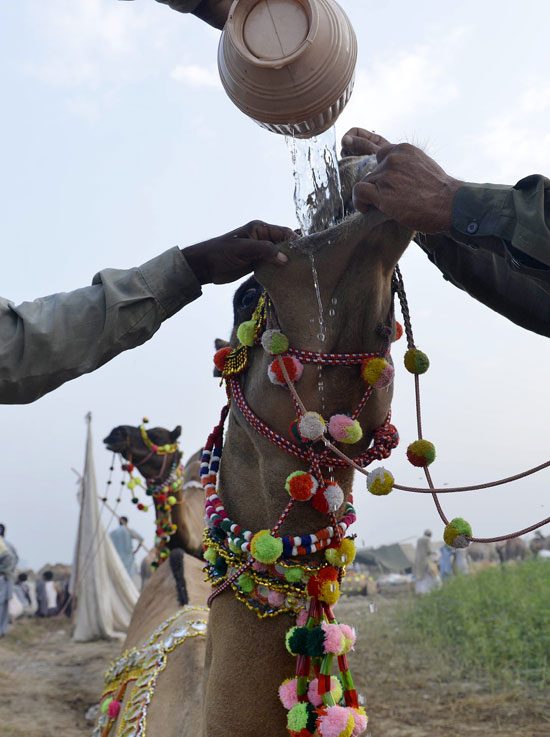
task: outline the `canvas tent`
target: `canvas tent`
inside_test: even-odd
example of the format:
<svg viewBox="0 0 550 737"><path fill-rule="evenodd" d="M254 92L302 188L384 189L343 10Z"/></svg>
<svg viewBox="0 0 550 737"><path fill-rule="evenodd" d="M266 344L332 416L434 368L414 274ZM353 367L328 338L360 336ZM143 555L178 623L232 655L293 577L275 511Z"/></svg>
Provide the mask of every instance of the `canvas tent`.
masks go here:
<svg viewBox="0 0 550 737"><path fill-rule="evenodd" d="M80 517L72 571L71 592L74 597L73 618L74 630L73 639L77 641L88 641L98 639L123 638L128 627L132 611L138 598L138 592L122 563L101 520L96 483L91 426L91 412L87 416L88 423L84 472L80 480Z"/></svg>
<svg viewBox="0 0 550 737"><path fill-rule="evenodd" d="M411 572L414 560L415 551L414 546L409 543L393 543L395 544L381 546L377 548L363 548L357 550L356 560L372 569L374 569L381 573L399 573L403 574Z"/></svg>

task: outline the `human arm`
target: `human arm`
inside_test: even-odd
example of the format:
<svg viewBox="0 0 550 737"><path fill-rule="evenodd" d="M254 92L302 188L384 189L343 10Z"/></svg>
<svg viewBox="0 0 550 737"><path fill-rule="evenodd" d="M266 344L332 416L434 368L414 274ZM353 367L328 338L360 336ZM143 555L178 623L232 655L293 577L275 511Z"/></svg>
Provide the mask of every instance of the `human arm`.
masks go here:
<svg viewBox="0 0 550 737"><path fill-rule="evenodd" d="M221 30L224 26L233 0L157 0L157 1L168 5L173 9L185 13L191 13L200 19Z"/></svg>
<svg viewBox="0 0 550 737"><path fill-rule="evenodd" d="M106 269L98 273L90 286L67 293L56 294L17 306L5 299L0 298L0 403L11 404L32 402L70 379L94 370L121 352L141 344L150 338L165 320L201 294L201 284L228 282L250 272L259 259L267 259L282 266L286 258L281 259L274 241L295 237L292 230L255 221L235 231L182 250L174 248L138 267L127 270Z"/></svg>
<svg viewBox="0 0 550 737"><path fill-rule="evenodd" d="M380 136L355 127L343 137L343 153L347 155L376 155L380 164L361 182L354 186L354 201L358 209L364 212L374 205L395 219L419 231L415 239L447 279L487 305L523 327L550 336L550 187L550 179L537 175L526 177L514 186L466 183L452 178L421 150L407 144L392 145Z"/></svg>

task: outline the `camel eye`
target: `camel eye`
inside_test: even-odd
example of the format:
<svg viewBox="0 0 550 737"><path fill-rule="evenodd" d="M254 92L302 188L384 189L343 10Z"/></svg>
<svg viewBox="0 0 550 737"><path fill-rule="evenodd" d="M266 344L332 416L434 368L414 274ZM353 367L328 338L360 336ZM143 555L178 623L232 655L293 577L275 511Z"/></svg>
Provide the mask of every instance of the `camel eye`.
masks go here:
<svg viewBox="0 0 550 737"><path fill-rule="evenodd" d="M255 302L256 298L256 289L249 289L241 296L241 308L247 308L251 306Z"/></svg>

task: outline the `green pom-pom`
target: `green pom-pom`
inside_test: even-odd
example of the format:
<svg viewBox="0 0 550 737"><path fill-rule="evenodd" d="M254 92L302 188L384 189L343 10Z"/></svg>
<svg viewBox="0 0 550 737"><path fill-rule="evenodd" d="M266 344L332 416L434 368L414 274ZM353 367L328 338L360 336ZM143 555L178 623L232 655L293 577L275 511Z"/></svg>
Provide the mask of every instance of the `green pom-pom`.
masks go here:
<svg viewBox="0 0 550 737"><path fill-rule="evenodd" d="M230 519L225 518L221 521L220 525L221 529L225 531L226 533L230 532L231 527L233 523Z"/></svg>
<svg viewBox="0 0 550 737"><path fill-rule="evenodd" d="M215 564L218 557L218 555L216 551L213 547L208 547L204 552L203 556L205 560L213 565Z"/></svg>
<svg viewBox="0 0 550 737"><path fill-rule="evenodd" d="M307 655L308 635L308 631L306 627L298 627L298 626L290 629L286 634L285 640L287 650L293 655Z"/></svg>
<svg viewBox="0 0 550 737"><path fill-rule="evenodd" d="M217 574L221 576L225 575L227 571L227 563L223 557L219 556L214 564L214 568Z"/></svg>
<svg viewBox="0 0 550 737"><path fill-rule="evenodd" d="M233 553L237 555L242 554L242 550L239 546L233 539L230 539L229 544L229 548Z"/></svg>
<svg viewBox="0 0 550 737"><path fill-rule="evenodd" d="M250 576L244 573L238 577L237 582L242 591L246 593L250 593L254 590L255 586L255 582Z"/></svg>
<svg viewBox="0 0 550 737"><path fill-rule="evenodd" d="M469 523L462 518L454 518L445 528L443 536L445 542L449 545L456 548L463 548L468 546L469 542L466 537L472 537L472 529Z"/></svg>
<svg viewBox="0 0 550 737"><path fill-rule="evenodd" d="M250 551L252 556L258 561L267 565L273 564L282 555L283 549L283 544L281 539L271 535L269 530L261 530L253 536L250 543Z"/></svg>
<svg viewBox="0 0 550 737"><path fill-rule="evenodd" d="M407 350L404 357L404 365L409 372L415 374L423 374L429 369L430 362L426 354L415 348Z"/></svg>
<svg viewBox="0 0 550 737"><path fill-rule="evenodd" d="M109 706L112 701L114 701L114 698L108 698L102 703L101 708L101 712L102 714L106 714Z"/></svg>
<svg viewBox="0 0 550 737"><path fill-rule="evenodd" d="M237 330L237 336L241 344L250 347L254 346L254 338L256 325L256 321L252 320L248 320L240 324Z"/></svg>
<svg viewBox="0 0 550 737"><path fill-rule="evenodd" d="M289 345L289 341L286 335L279 330L275 329L271 330L266 330L262 336L261 340L262 346L266 352L272 355L276 355L284 353L288 350Z"/></svg>
<svg viewBox="0 0 550 737"><path fill-rule="evenodd" d="M325 652L324 650L325 634L322 628L319 626L311 629L308 634L307 645L307 654L311 657L320 657L324 656Z"/></svg>
<svg viewBox="0 0 550 737"><path fill-rule="evenodd" d="M309 715L309 711L307 708L307 703L299 702L291 708L287 715L287 727L289 731L298 733L307 728Z"/></svg>
<svg viewBox="0 0 550 737"><path fill-rule="evenodd" d="M301 581L303 576L303 569L300 567L295 567L291 568L287 568L285 571L285 579L290 583L296 583Z"/></svg>

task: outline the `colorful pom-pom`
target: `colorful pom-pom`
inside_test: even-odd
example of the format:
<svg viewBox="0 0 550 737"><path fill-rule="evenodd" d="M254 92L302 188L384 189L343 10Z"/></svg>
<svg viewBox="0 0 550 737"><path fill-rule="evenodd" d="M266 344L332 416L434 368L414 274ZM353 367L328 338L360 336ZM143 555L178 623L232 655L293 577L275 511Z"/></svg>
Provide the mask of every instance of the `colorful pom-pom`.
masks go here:
<svg viewBox="0 0 550 737"><path fill-rule="evenodd" d="M330 435L338 442L349 444L357 443L363 436L363 432L359 421L353 419L347 415L341 414L337 414L332 416L329 421L328 428Z"/></svg>
<svg viewBox="0 0 550 737"><path fill-rule="evenodd" d="M289 427L289 433L291 437L297 444L301 446L305 446L312 441L306 441L302 439L298 431L298 420L294 420Z"/></svg>
<svg viewBox="0 0 550 737"><path fill-rule="evenodd" d="M297 626L291 628L286 634L285 641L288 652L295 656L300 655L307 655L308 637L308 631L306 627Z"/></svg>
<svg viewBox="0 0 550 737"><path fill-rule="evenodd" d="M281 539L271 535L270 530L261 530L252 537L250 544L250 550L252 557L262 563L269 565L276 562L283 552L283 544Z"/></svg>
<svg viewBox="0 0 550 737"><path fill-rule="evenodd" d="M428 370L430 363L426 354L416 348L412 348L407 350L404 357L404 365L409 372L415 374L423 374Z"/></svg>
<svg viewBox="0 0 550 737"><path fill-rule="evenodd" d="M266 352L272 355L276 355L284 353L288 350L289 345L289 341L286 335L279 330L275 329L265 330L261 338L261 344Z"/></svg>
<svg viewBox="0 0 550 737"><path fill-rule="evenodd" d="M335 548L328 548L325 552L325 558L331 565L340 568L349 565L354 561L356 553L356 547L354 541L349 538L344 538L339 546Z"/></svg>
<svg viewBox="0 0 550 737"><path fill-rule="evenodd" d="M319 413L312 411L307 412L299 418L297 427L301 438L307 441L317 441L322 437L326 429L326 423L322 416Z"/></svg>
<svg viewBox="0 0 550 737"><path fill-rule="evenodd" d="M367 474L367 485L368 491L374 495L380 496L389 494L392 490L394 485L394 478L392 474L383 467L378 467Z"/></svg>
<svg viewBox="0 0 550 737"><path fill-rule="evenodd" d="M319 707L322 705L323 701L318 689L319 685L318 678L314 678L309 685L307 694L309 702L315 707ZM343 693L342 686L339 680L335 676L331 676L331 684L330 693L335 703L338 703L342 697Z"/></svg>
<svg viewBox="0 0 550 737"><path fill-rule="evenodd" d="M303 365L297 358L290 356L282 356L280 360L283 362L289 378L294 383L299 381L303 373ZM272 361L268 368L268 377L273 384L280 386L287 386L286 380L284 375L278 358Z"/></svg>
<svg viewBox="0 0 550 737"><path fill-rule="evenodd" d="M285 579L290 583L296 583L302 580L303 574L303 569L300 567L289 568L285 569Z"/></svg>
<svg viewBox="0 0 550 737"><path fill-rule="evenodd" d="M324 647L324 642L325 636L321 626L317 626L308 631L307 652L308 656L315 658L321 658L325 654Z"/></svg>
<svg viewBox="0 0 550 737"><path fill-rule="evenodd" d="M221 372L223 372L228 355L234 350L230 347L224 347L217 351L214 356L213 361L216 368Z"/></svg>
<svg viewBox="0 0 550 737"><path fill-rule="evenodd" d="M268 597L268 602L271 606L276 607L280 607L284 604L285 600L285 596L282 592L276 591L269 591Z"/></svg>
<svg viewBox="0 0 550 737"><path fill-rule="evenodd" d="M101 708L101 712L102 714L106 714L110 705L110 703L115 700L112 698L108 698L102 703Z"/></svg>
<svg viewBox="0 0 550 737"><path fill-rule="evenodd" d="M322 713L317 722L317 727L320 737L351 737L355 724L354 718L347 708L337 705L327 707L322 709Z"/></svg>
<svg viewBox="0 0 550 737"><path fill-rule="evenodd" d="M394 378L394 368L386 359L378 357L365 360L362 364L361 369L361 374L364 381L371 386L377 389L381 389L390 385Z"/></svg>
<svg viewBox="0 0 550 737"><path fill-rule="evenodd" d="M257 324L255 320L249 320L240 324L237 330L237 336L241 344L250 347L254 345L255 334L256 324Z"/></svg>
<svg viewBox="0 0 550 737"><path fill-rule="evenodd" d="M238 577L237 582L242 591L246 593L250 593L255 589L255 584L253 578L245 573L243 573Z"/></svg>
<svg viewBox="0 0 550 737"><path fill-rule="evenodd" d="M223 557L219 556L216 560L214 564L214 568L216 572L219 576L224 576L227 571L227 563Z"/></svg>
<svg viewBox="0 0 550 737"><path fill-rule="evenodd" d="M344 645L344 637L339 625L323 622L321 626L324 633L324 653L327 654L331 653L335 655L339 655L342 653Z"/></svg>
<svg viewBox="0 0 550 737"><path fill-rule="evenodd" d="M318 482L312 475L304 471L295 471L288 476L285 483L285 487L290 496L297 501L307 501L314 495L318 488Z"/></svg>
<svg viewBox="0 0 550 737"><path fill-rule="evenodd" d="M337 582L338 576L338 570L332 566L326 566L317 573L310 576L307 583L307 591L309 596L315 596L319 598L319 596L321 589L321 585L326 582Z"/></svg>
<svg viewBox="0 0 550 737"><path fill-rule="evenodd" d="M174 496L172 495L167 498L167 501L170 506L174 506L177 502L177 498Z"/></svg>
<svg viewBox="0 0 550 737"><path fill-rule="evenodd" d="M472 536L472 529L469 523L462 518L454 518L445 528L443 536L445 542L449 545L455 548L464 548L469 545L469 541L467 538Z"/></svg>
<svg viewBox="0 0 550 737"><path fill-rule="evenodd" d="M216 550L212 547L207 547L204 552L203 556L205 560L213 565L216 561L218 556Z"/></svg>
<svg viewBox="0 0 550 737"><path fill-rule="evenodd" d="M296 677L291 679L286 679L280 686L278 691L280 699L285 709L289 710L293 708L298 701L297 688L297 681Z"/></svg>
<svg viewBox="0 0 550 737"><path fill-rule="evenodd" d="M367 727L368 722L368 718L366 712L361 706L357 708L350 708L349 710L353 716L354 722L354 728L351 737L357 737L365 731Z"/></svg>
<svg viewBox="0 0 550 737"><path fill-rule="evenodd" d="M338 626L340 626L341 631L344 638L343 650L341 654L344 654L350 651L354 647L356 639L356 630L348 625L342 623Z"/></svg>
<svg viewBox="0 0 550 737"><path fill-rule="evenodd" d="M114 699L109 703L107 710L107 716L111 719L116 719L120 712L121 707L121 703Z"/></svg>
<svg viewBox="0 0 550 737"><path fill-rule="evenodd" d="M314 707L309 703L298 702L288 713L287 716L287 728L291 733L295 733L301 736L303 734L302 730L312 734L315 729L316 715Z"/></svg>
<svg viewBox="0 0 550 737"><path fill-rule="evenodd" d="M395 334L394 341L397 341L402 337L403 333L403 328L402 324L398 321L395 321Z"/></svg>
<svg viewBox="0 0 550 737"><path fill-rule="evenodd" d="M340 486L335 481L326 481L323 493L329 511L336 512L344 502L344 493Z"/></svg>
<svg viewBox="0 0 550 737"><path fill-rule="evenodd" d="M407 458L412 465L418 467L425 467L430 465L435 459L436 455L435 446L429 441L423 439L419 439L410 444L407 449Z"/></svg>

